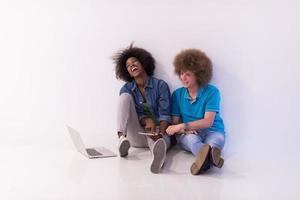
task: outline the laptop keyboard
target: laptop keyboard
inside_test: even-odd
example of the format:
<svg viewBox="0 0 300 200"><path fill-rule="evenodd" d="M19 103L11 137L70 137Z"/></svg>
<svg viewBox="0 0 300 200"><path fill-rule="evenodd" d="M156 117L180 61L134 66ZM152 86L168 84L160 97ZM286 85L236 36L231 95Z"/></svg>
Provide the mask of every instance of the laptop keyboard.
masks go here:
<svg viewBox="0 0 300 200"><path fill-rule="evenodd" d="M98 156L102 155L102 154L94 149L89 148L91 149L86 149L88 154L91 156Z"/></svg>

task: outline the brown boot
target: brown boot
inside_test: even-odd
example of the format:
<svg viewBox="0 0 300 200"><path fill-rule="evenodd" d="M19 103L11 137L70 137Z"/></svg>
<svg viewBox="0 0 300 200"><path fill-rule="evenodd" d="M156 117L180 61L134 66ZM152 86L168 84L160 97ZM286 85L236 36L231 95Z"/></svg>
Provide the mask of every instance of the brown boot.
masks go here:
<svg viewBox="0 0 300 200"><path fill-rule="evenodd" d="M196 160L192 165L190 169L192 174L195 175L199 174L201 170L202 172L203 170L201 169L203 169L205 162L208 158L210 150L210 146L207 144L203 144L203 145L199 151L197 155Z"/></svg>
<svg viewBox="0 0 300 200"><path fill-rule="evenodd" d="M213 164L215 166L219 168L221 168L222 167L224 163L224 159L222 158L221 157L221 151L220 149L216 147L212 147L211 152L211 161Z"/></svg>

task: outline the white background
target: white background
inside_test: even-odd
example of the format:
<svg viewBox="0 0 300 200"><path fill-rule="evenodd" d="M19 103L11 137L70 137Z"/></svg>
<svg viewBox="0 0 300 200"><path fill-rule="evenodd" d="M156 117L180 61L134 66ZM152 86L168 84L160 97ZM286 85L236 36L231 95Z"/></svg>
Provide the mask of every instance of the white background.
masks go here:
<svg viewBox="0 0 300 200"><path fill-rule="evenodd" d="M134 40L135 45L146 49L152 53L157 62L156 76L167 81L172 91L181 85L173 71L172 61L175 55L183 48L200 48L212 59L214 66L214 77L212 81L222 92L222 115L225 122L228 138L226 148L238 151L269 147L276 152L283 147L297 146L299 138L298 117L300 96L299 83L300 21L300 3L293 1L226 0L222 1L134 1L72 1L6 1L0 0L0 123L1 145L34 145L62 147L71 145L64 125L69 124L83 133L86 143L93 145L102 144L114 145L116 104L119 90L123 82L115 79L114 68L111 58L113 53L127 46Z"/></svg>
<svg viewBox="0 0 300 200"><path fill-rule="evenodd" d="M300 2L291 0L270 1L266 0L181 1L177 0L156 1L144 0L129 0L125 1L109 0L100 1L92 0L0 0L0 146L30 146L74 149L65 126L67 123L81 132L86 144L92 146L103 145L116 149L115 122L118 93L123 82L115 79L114 66L110 57L117 51L126 47L133 41L136 46L144 48L153 54L157 62L155 76L167 81L172 91L181 85L174 72L172 62L175 55L183 48L198 48L206 52L213 62L214 68L214 76L212 82L220 89L222 97L221 106L221 114L224 120L228 137L225 149L228 153L241 152L250 157L272 155L276 160L278 155L293 153L298 156L299 132L300 72L299 68L300 36Z"/></svg>
<svg viewBox="0 0 300 200"><path fill-rule="evenodd" d="M231 199L258 199L273 198L276 191L278 199L298 199L299 183L299 132L300 72L299 68L300 60L300 2L295 0L190 0L167 0L163 1L135 0L120 1L110 0L0 0L0 152L1 166L0 171L1 181L0 192L3 199L139 199L143 196L153 200L153 194L161 197L197 199L197 194L207 199L220 199L220 197ZM151 52L157 61L155 76L168 82L172 91L181 85L174 73L172 63L174 56L183 48L198 48L206 52L213 62L214 68L214 76L212 82L220 89L222 97L221 106L227 134L224 156L227 163L221 171L213 171L212 174L194 179L189 174L189 166L193 159L189 154L180 153L175 159L169 158L168 165L161 176L154 176L147 170L150 157L146 152L125 160L119 158L89 162L76 153L66 128L66 123L80 131L87 146L103 145L117 152L117 140L115 130L116 108L119 90L123 83L115 79L114 66L110 57L117 51L128 46L133 41L136 46L144 48ZM177 192L168 195L167 185L171 185ZM188 186L191 192L183 190L181 183ZM161 186L158 190L152 187L152 183ZM200 191L197 185L205 189ZM214 187L214 194L209 191ZM98 192L99 185L103 189ZM136 184L140 186L136 191Z"/></svg>

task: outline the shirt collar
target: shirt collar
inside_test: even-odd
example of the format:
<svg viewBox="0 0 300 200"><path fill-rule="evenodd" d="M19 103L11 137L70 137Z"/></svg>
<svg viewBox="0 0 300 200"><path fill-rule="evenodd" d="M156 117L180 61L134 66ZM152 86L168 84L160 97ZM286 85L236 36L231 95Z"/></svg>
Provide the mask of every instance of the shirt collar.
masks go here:
<svg viewBox="0 0 300 200"><path fill-rule="evenodd" d="M145 88L153 88L153 77L152 76L148 76L148 78ZM133 81L133 86L131 90L133 91L137 89L137 85L135 81Z"/></svg>
<svg viewBox="0 0 300 200"><path fill-rule="evenodd" d="M202 96L203 92L203 87L202 87L198 89L196 100ZM185 88L184 93L184 98L186 99L190 99L189 92L188 94L188 90L189 89Z"/></svg>

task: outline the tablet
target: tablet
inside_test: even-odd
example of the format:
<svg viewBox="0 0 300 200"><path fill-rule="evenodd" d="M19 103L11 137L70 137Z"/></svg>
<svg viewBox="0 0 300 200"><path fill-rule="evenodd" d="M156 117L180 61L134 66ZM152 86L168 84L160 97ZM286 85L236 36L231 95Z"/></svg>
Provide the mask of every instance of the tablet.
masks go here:
<svg viewBox="0 0 300 200"><path fill-rule="evenodd" d="M150 136L156 136L160 134L158 133L151 133L147 132L149 133L145 132L138 132L138 134Z"/></svg>

